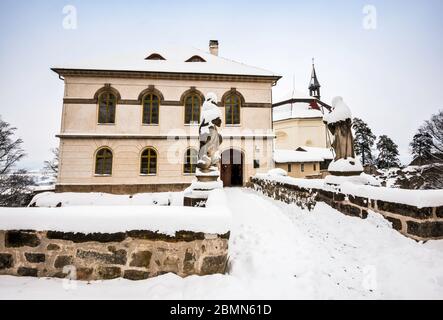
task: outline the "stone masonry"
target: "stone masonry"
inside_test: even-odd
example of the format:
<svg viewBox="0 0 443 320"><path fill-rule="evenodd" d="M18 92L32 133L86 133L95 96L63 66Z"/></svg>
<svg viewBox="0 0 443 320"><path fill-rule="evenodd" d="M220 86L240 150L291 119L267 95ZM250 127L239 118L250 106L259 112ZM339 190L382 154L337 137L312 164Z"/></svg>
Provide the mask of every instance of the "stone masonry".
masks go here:
<svg viewBox="0 0 443 320"><path fill-rule="evenodd" d="M144 230L137 230L115 233L96 233L88 234L51 231L9 230L0 232L0 275L8 275L42 277L53 277L86 280L112 279L122 277L131 280L140 280L171 272L183 277L190 275L205 275L225 272L228 258L228 247L229 233L222 235L218 235L181 231L172 236Z"/></svg>
<svg viewBox="0 0 443 320"><path fill-rule="evenodd" d="M443 239L443 207L429 207L421 208L399 203L388 202L380 200L364 198L346 194L318 189L308 189L288 184L267 180L255 178L251 178L247 186L262 193L268 197L288 203L293 203L300 207L310 210L315 206L316 202L321 201L326 203L330 206L346 215L358 217L364 219L367 217L369 210L380 214L386 219L392 223L393 228L408 237L418 240Z"/></svg>

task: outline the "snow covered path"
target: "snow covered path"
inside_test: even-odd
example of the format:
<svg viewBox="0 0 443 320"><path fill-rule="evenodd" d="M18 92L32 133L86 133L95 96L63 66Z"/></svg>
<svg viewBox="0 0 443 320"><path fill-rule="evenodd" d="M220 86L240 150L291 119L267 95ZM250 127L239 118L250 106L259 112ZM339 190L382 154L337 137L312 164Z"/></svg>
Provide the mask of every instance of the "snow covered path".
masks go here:
<svg viewBox="0 0 443 320"><path fill-rule="evenodd" d="M229 205L234 215L230 244L229 275L193 276L182 279L172 273L143 281L134 282L122 279L88 283L80 282L71 283L58 279L41 279L0 276L0 299L16 298L67 299L109 298L136 299L300 299L339 299L343 298L370 299L443 298L443 241L434 241L422 244L402 236L391 228L388 222L376 214L370 214L367 220L345 216L320 202L312 212L266 198L254 191L233 188L226 190Z"/></svg>

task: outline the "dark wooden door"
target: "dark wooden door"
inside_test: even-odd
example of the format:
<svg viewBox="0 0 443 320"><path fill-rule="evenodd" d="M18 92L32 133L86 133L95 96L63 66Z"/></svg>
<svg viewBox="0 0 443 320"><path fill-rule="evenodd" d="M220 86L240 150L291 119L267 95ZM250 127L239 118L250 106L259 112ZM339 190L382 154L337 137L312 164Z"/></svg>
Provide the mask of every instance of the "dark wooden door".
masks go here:
<svg viewBox="0 0 443 320"><path fill-rule="evenodd" d="M232 176L231 169L231 165L229 164L223 164L222 162L221 169L221 178L223 182L224 187L230 187L231 185L231 174Z"/></svg>
<svg viewBox="0 0 443 320"><path fill-rule="evenodd" d="M239 151L233 149L229 149L222 153L221 162L221 178L225 187L238 186L243 186L243 154Z"/></svg>

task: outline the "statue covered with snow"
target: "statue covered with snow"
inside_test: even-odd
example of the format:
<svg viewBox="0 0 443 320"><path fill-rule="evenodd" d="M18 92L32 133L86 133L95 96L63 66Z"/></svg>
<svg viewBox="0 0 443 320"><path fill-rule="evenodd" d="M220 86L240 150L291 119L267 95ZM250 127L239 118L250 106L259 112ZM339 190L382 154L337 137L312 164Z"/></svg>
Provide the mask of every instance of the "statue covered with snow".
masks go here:
<svg viewBox="0 0 443 320"><path fill-rule="evenodd" d="M326 123L329 130L332 134L334 138L333 139L332 146L335 152L335 157L333 162L329 166L328 170L331 174L338 175L352 175L359 174L364 170L359 160L355 159L354 140L352 133L352 117L350 109L344 102L342 97L335 97L332 101L332 110L329 114L325 114L323 118L324 123Z"/></svg>
<svg viewBox="0 0 443 320"><path fill-rule="evenodd" d="M218 171L218 163L220 159L219 147L222 142L222 137L218 132L217 127L220 127L222 122L220 109L217 105L217 97L213 92L207 94L202 108L199 131L200 149L199 148L197 167L201 172L206 173Z"/></svg>

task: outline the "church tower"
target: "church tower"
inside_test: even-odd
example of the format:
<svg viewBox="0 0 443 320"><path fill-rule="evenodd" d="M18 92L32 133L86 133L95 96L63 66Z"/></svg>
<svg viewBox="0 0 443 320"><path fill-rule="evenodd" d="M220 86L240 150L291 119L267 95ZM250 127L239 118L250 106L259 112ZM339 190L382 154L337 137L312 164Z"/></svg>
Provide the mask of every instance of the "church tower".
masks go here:
<svg viewBox="0 0 443 320"><path fill-rule="evenodd" d="M312 60L312 71L311 78L309 86L309 90L310 96L314 97L320 100L320 87L321 87L317 78L317 77L314 64L314 57Z"/></svg>

